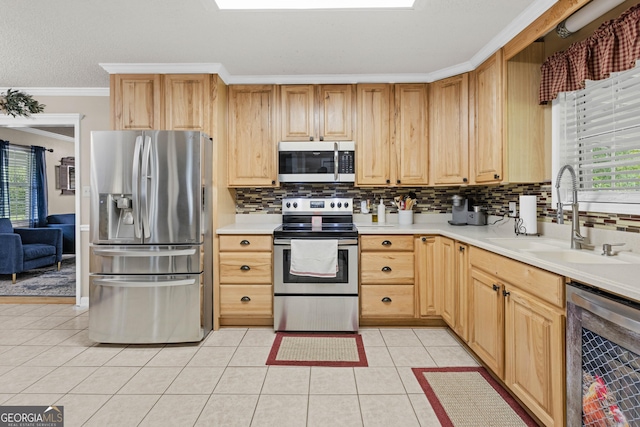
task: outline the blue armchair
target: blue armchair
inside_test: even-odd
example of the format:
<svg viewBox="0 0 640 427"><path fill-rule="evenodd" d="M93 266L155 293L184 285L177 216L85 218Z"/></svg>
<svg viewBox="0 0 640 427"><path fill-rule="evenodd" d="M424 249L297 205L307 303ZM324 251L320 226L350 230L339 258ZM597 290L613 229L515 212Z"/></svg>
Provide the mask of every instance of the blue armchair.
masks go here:
<svg viewBox="0 0 640 427"><path fill-rule="evenodd" d="M68 214L55 214L47 216L47 222L46 227L57 228L61 229L63 234L63 254L75 254L75 213L70 213Z"/></svg>
<svg viewBox="0 0 640 427"><path fill-rule="evenodd" d="M0 274L12 274L12 283L15 283L17 273L40 267L56 264L59 270L62 257L62 230L55 228L13 228L10 220L6 218L0 218Z"/></svg>

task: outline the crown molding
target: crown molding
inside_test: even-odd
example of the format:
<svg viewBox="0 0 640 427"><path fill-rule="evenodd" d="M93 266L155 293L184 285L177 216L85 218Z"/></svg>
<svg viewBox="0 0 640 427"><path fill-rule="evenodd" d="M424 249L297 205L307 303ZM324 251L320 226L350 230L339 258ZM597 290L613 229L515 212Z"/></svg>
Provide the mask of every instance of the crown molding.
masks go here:
<svg viewBox="0 0 640 427"><path fill-rule="evenodd" d="M95 87L91 88L87 87L28 87L20 88L14 87L10 88L6 87L0 87L0 93L4 93L9 89L19 90L33 96L105 96L109 97L109 87L105 88Z"/></svg>
<svg viewBox="0 0 640 427"><path fill-rule="evenodd" d="M76 113L39 113L26 117L22 116L14 117L4 114L0 114L0 125L17 127L18 126L56 125L78 125L84 116L84 115Z"/></svg>
<svg viewBox="0 0 640 427"><path fill-rule="evenodd" d="M231 77L225 67L220 63L99 63L98 65L110 74L202 74L217 74L224 82L228 84Z"/></svg>

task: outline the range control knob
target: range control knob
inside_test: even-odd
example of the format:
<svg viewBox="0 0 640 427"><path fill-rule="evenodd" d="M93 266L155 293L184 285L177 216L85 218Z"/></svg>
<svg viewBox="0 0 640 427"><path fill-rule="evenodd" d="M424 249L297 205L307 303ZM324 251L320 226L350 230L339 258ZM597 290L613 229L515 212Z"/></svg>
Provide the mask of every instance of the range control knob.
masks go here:
<svg viewBox="0 0 640 427"><path fill-rule="evenodd" d="M286 207L289 208L291 207L291 203L290 202L286 202Z"/></svg>
<svg viewBox="0 0 640 427"><path fill-rule="evenodd" d="M342 207L342 203L340 202L339 201L337 205L339 209L340 208Z"/></svg>
<svg viewBox="0 0 640 427"><path fill-rule="evenodd" d="M331 208L334 208L335 207L335 203L333 202L330 203Z"/></svg>
<svg viewBox="0 0 640 427"><path fill-rule="evenodd" d="M293 205L294 208L297 208L298 206L297 202L294 202Z"/></svg>
<svg viewBox="0 0 640 427"><path fill-rule="evenodd" d="M349 203L347 202L345 202L344 205L345 208L348 208L349 207Z"/></svg>

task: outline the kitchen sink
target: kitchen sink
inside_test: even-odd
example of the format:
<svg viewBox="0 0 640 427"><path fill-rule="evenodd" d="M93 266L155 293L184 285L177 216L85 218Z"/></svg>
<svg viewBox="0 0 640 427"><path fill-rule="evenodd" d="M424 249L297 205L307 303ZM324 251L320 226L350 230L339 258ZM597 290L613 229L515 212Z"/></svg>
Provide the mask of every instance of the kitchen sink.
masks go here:
<svg viewBox="0 0 640 427"><path fill-rule="evenodd" d="M523 237L521 238L488 238L493 244L515 250L538 251L556 251L562 248L568 248L568 243L555 239L528 237Z"/></svg>
<svg viewBox="0 0 640 427"><path fill-rule="evenodd" d="M567 250L543 251L525 251L529 254L538 258L561 262L580 264L628 264L633 262L632 258L616 256L602 256L596 253L579 250L565 249Z"/></svg>

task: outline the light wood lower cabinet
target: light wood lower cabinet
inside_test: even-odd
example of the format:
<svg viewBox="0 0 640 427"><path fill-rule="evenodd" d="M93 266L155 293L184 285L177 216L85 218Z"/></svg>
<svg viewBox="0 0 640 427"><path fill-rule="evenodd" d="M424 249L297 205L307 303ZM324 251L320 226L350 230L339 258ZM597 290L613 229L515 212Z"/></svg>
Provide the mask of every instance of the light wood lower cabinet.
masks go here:
<svg viewBox="0 0 640 427"><path fill-rule="evenodd" d="M220 282L218 313L221 325L253 325L272 324L273 314L273 282L272 235L219 235L219 284Z"/></svg>
<svg viewBox="0 0 640 427"><path fill-rule="evenodd" d="M534 267L476 248L471 246L469 257L471 267L470 274L470 329L469 346L495 374L499 376L513 393L547 426L561 426L564 422L565 377L564 356L565 347L564 282L562 277Z"/></svg>
<svg viewBox="0 0 640 427"><path fill-rule="evenodd" d="M369 235L360 237L361 254L360 259L360 290L361 318L414 318L416 311L415 286L415 265L413 241L413 236L381 235Z"/></svg>

